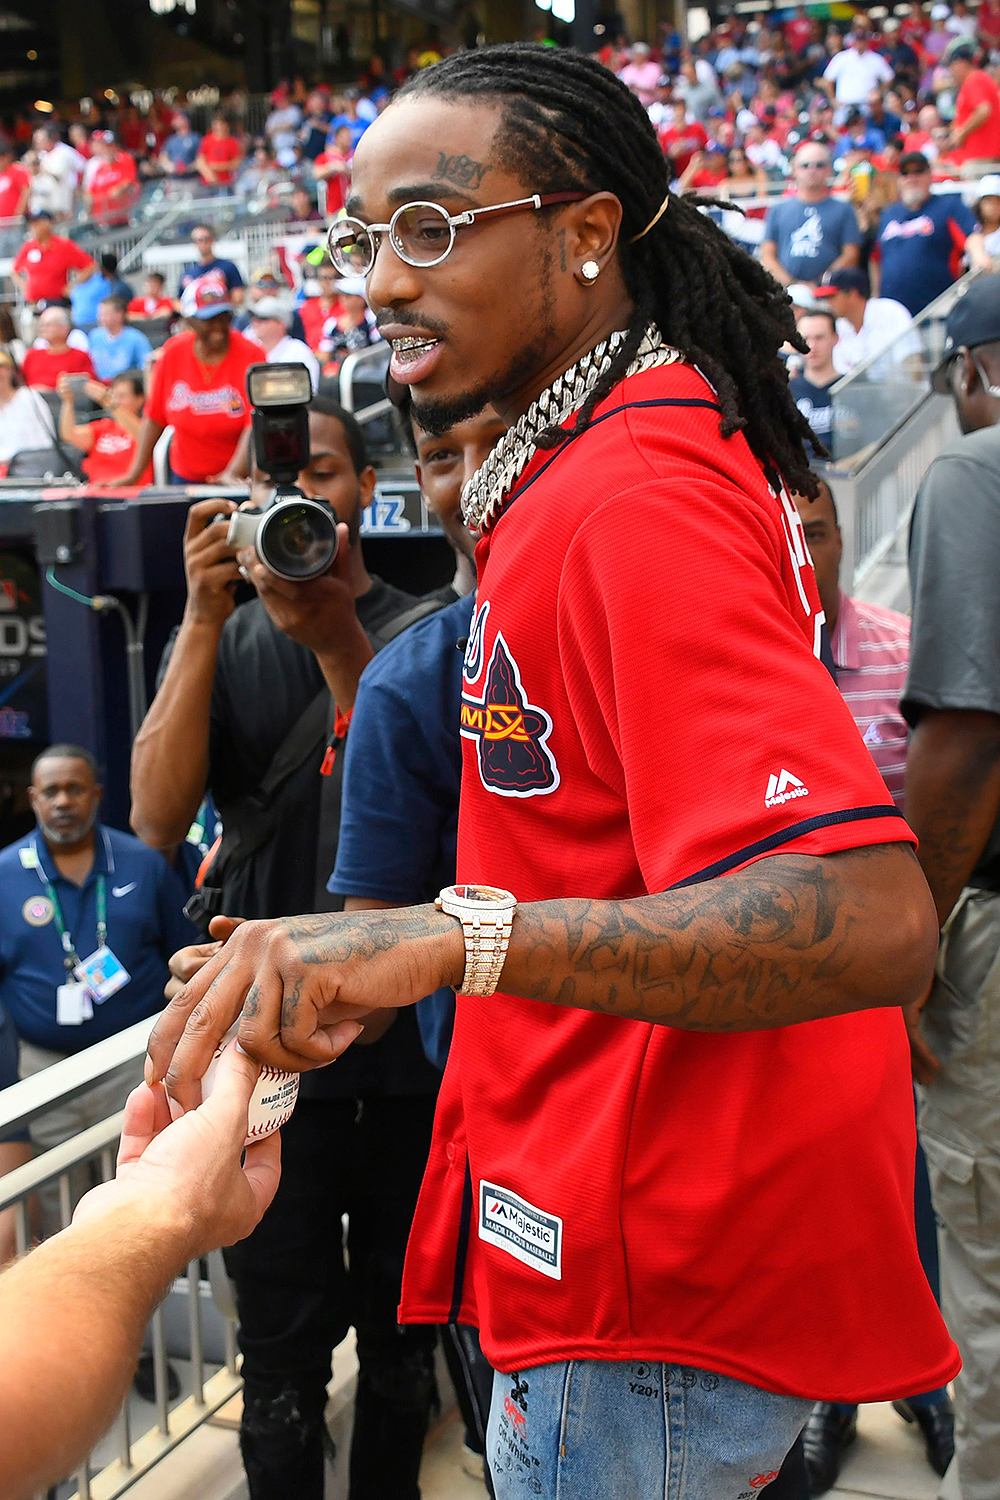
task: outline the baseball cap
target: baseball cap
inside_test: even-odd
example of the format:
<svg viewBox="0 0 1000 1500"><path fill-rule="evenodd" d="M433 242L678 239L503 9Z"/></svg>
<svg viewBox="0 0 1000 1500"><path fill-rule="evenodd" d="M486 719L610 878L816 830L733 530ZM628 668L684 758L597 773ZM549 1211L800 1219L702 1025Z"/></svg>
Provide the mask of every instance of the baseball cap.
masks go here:
<svg viewBox="0 0 1000 1500"><path fill-rule="evenodd" d="M206 275L194 281L185 289L181 299L181 314L186 318L208 319L223 313L232 313L232 305L229 299L229 291L223 278L211 275Z"/></svg>
<svg viewBox="0 0 1000 1500"><path fill-rule="evenodd" d="M267 267L262 267L255 272L252 277L252 283L256 285L272 285L277 288L283 285L282 279L271 269Z"/></svg>
<svg viewBox="0 0 1000 1500"><path fill-rule="evenodd" d="M875 152L881 144L880 139L871 132L867 130L857 135L848 133L844 140L843 145L845 150Z"/></svg>
<svg viewBox="0 0 1000 1500"><path fill-rule="evenodd" d="M276 297L266 296L250 305L249 312L251 319L274 319L280 321L287 327L290 322L290 310L287 303Z"/></svg>
<svg viewBox="0 0 1000 1500"><path fill-rule="evenodd" d="M815 311L820 309L813 289L808 283L793 283L787 287L787 293L794 306L804 310Z"/></svg>
<svg viewBox="0 0 1000 1500"><path fill-rule="evenodd" d="M903 154L898 162L898 169L902 176L915 169L920 172L930 172L930 164L927 158L921 151L911 151Z"/></svg>
<svg viewBox="0 0 1000 1500"><path fill-rule="evenodd" d="M951 13L948 5L939 3L933 6L930 13L932 20L944 20L948 19Z"/></svg>
<svg viewBox="0 0 1000 1500"><path fill-rule="evenodd" d="M1000 174L988 174L983 176L980 182L976 202L987 196L996 196L1000 197Z"/></svg>
<svg viewBox="0 0 1000 1500"><path fill-rule="evenodd" d="M962 295L958 297L947 318L942 358L932 375L932 388L939 394L951 394L948 379L948 370L957 351L962 347L973 348L979 345L1000 341L1000 272L976 277Z"/></svg>
<svg viewBox="0 0 1000 1500"><path fill-rule="evenodd" d="M28 212L26 217L29 222L41 219L52 220L53 216L50 210L43 208L36 208Z"/></svg>
<svg viewBox="0 0 1000 1500"><path fill-rule="evenodd" d="M977 42L971 37L959 35L953 38L948 44L944 51L941 62L946 65L957 58L972 61L976 60L979 50Z"/></svg>
<svg viewBox="0 0 1000 1500"><path fill-rule="evenodd" d="M111 130L103 129L97 129L91 132L91 141L109 144L115 144L115 135Z"/></svg>
<svg viewBox="0 0 1000 1500"><path fill-rule="evenodd" d="M817 296L828 296L840 291L856 291L867 297L870 293L870 286L867 274L862 269L851 267L842 267L827 272L822 285L817 288Z"/></svg>

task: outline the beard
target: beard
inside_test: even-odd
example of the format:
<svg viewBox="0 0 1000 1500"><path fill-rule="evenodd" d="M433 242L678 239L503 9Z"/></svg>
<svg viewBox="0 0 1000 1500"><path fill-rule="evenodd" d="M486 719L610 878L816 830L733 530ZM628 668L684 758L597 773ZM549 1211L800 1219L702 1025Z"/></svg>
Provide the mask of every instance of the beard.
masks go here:
<svg viewBox="0 0 1000 1500"><path fill-rule="evenodd" d="M88 817L74 820L60 827L38 821L47 844L56 847L64 847L79 844L89 833L96 819L96 810Z"/></svg>

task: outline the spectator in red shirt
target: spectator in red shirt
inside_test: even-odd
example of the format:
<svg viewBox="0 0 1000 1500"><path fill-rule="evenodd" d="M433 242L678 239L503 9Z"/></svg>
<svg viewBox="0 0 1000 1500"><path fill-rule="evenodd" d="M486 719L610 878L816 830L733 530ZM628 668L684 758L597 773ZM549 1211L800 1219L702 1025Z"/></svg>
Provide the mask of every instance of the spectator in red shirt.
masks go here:
<svg viewBox="0 0 1000 1500"><path fill-rule="evenodd" d="M52 214L41 209L29 214L28 223L35 233L22 246L13 263L12 277L27 302L33 304L67 298L71 272L80 273L73 279L83 281L98 270L94 260L72 241L52 233Z"/></svg>
<svg viewBox="0 0 1000 1500"><path fill-rule="evenodd" d="M306 341L313 352L318 352L325 325L342 311L338 291L338 276L332 264L326 262L317 269L315 276L320 288L319 295L307 298L299 308Z"/></svg>
<svg viewBox="0 0 1000 1500"><path fill-rule="evenodd" d="M223 277L210 274L193 283L184 293L181 310L191 329L168 340L156 365L136 455L131 469L119 482L124 486L137 485L150 462L155 444L168 425L174 428L169 464L172 484L203 483L224 472L250 419L245 376L250 365L261 362L261 347L231 329L232 304Z"/></svg>
<svg viewBox="0 0 1000 1500"><path fill-rule="evenodd" d="M14 159L13 146L8 142L0 139L0 220L21 219L26 209L31 179L26 169Z"/></svg>
<svg viewBox="0 0 1000 1500"><path fill-rule="evenodd" d="M164 293L164 278L159 272L149 272L144 279L144 290L142 295L131 299L127 307L128 319L137 318L145 319L160 318L171 318L174 313L173 303Z"/></svg>
<svg viewBox="0 0 1000 1500"><path fill-rule="evenodd" d="M213 119L210 133L203 138L200 151L196 159L195 165L203 183L229 190L244 156L243 150L238 140L233 136L228 118L220 112Z"/></svg>
<svg viewBox="0 0 1000 1500"><path fill-rule="evenodd" d="M82 374L94 379L95 374L89 354L85 351L71 346L67 341L72 325L68 312L63 307L47 307L38 318L39 336L48 342L46 348L31 347L26 354L23 365L24 378L29 386L55 390L60 375Z"/></svg>
<svg viewBox="0 0 1000 1500"><path fill-rule="evenodd" d="M116 484L131 470L142 429L142 410L145 397L142 376L137 372L125 372L106 386L97 381L89 381L84 388L86 393L111 415L87 423L77 424L75 416L73 387L67 376L60 376L56 387L62 402L59 419L59 431L62 441L79 449L86 455L82 467L90 482ZM141 485L154 483L151 462L138 481Z"/></svg>
<svg viewBox="0 0 1000 1500"><path fill-rule="evenodd" d="M113 226L127 223L130 209L138 194L137 171L135 160L125 151L119 150L112 131L100 130L93 133L93 163L89 168L84 180L84 195L89 215L104 224Z"/></svg>
<svg viewBox="0 0 1000 1500"><path fill-rule="evenodd" d="M350 182L353 153L350 128L341 124L334 133L333 140L315 160L313 170L315 178L326 182L327 186L325 211L328 218L335 217L345 205Z"/></svg>
<svg viewBox="0 0 1000 1500"><path fill-rule="evenodd" d="M76 121L69 126L68 133L69 144L78 152L80 156L89 161L93 154L91 140L91 133L85 124L80 121Z"/></svg>
<svg viewBox="0 0 1000 1500"><path fill-rule="evenodd" d="M946 154L961 164L968 174L978 175L979 164L1000 162L1000 91L992 77L976 65L978 46L973 38L959 36L950 42L943 59L958 89L953 126L947 143Z"/></svg>
<svg viewBox="0 0 1000 1500"><path fill-rule="evenodd" d="M707 148L694 154L677 184L677 191L703 190L710 191L718 187L727 175L726 155L723 148L711 142Z"/></svg>
<svg viewBox="0 0 1000 1500"><path fill-rule="evenodd" d="M695 152L703 149L707 143L707 135L702 125L696 120L688 120L686 106L683 100L675 100L673 104L673 114L669 125L657 134L661 148L672 164L674 175L678 178L685 171Z"/></svg>
<svg viewBox="0 0 1000 1500"><path fill-rule="evenodd" d="M981 0L976 16L977 34L988 53L1000 49L1000 0Z"/></svg>

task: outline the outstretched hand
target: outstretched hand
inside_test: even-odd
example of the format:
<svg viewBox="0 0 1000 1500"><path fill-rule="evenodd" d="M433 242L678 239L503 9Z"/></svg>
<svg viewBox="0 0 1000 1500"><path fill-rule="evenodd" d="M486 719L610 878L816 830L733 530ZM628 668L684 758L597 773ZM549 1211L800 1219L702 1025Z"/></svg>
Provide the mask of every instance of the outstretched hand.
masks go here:
<svg viewBox="0 0 1000 1500"><path fill-rule="evenodd" d="M203 1104L172 1122L163 1086L142 1084L131 1093L126 1104L115 1178L86 1194L75 1210L74 1224L95 1219L127 1205L149 1205L151 1217L161 1217L165 1210L177 1231L185 1262L246 1237L258 1223L276 1193L280 1175L280 1137L277 1133L243 1150L247 1127L249 1102L260 1071L260 1064L233 1046L219 1060L213 1092Z"/></svg>
<svg viewBox="0 0 1000 1500"><path fill-rule="evenodd" d="M307 916L243 923L170 1002L151 1033L146 1068L147 1083L165 1080L170 1095L187 1110L199 1104L201 1080L221 1039L240 1017L239 1043L252 1056L281 1070L302 1072L333 1062L362 1033L364 1017L373 1010L411 1004L444 984L459 984L464 970L464 938L460 924L431 906Z"/></svg>

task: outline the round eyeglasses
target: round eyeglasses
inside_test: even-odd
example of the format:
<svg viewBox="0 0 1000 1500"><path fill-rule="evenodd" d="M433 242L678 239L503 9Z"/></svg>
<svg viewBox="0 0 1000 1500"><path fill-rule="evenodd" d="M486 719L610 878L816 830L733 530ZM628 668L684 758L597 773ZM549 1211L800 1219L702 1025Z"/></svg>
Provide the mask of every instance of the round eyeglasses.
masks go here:
<svg viewBox="0 0 1000 1500"><path fill-rule="evenodd" d="M393 249L399 258L409 265L422 268L436 266L445 260L453 248L457 228L471 224L481 215L498 215L528 209L537 210L555 204L584 200L589 194L575 191L532 196L506 203L486 206L451 215L438 202L420 201L401 205L386 224L367 224L350 216L339 217L331 226L327 241L330 260L342 276L367 276L373 266L382 234L387 232Z"/></svg>

